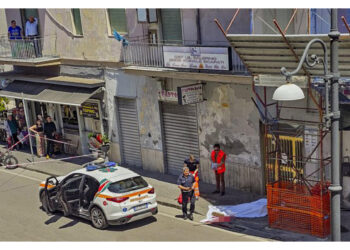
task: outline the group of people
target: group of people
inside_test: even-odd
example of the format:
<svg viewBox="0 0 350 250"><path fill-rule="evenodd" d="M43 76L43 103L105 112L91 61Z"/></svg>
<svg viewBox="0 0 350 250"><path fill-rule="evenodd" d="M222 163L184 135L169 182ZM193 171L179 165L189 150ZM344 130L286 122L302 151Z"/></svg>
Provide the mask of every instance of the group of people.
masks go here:
<svg viewBox="0 0 350 250"><path fill-rule="evenodd" d="M24 46L28 43L24 43L18 40L23 40L23 36L27 40L33 43L34 47L34 52L36 57L40 57L41 53L39 37L38 28L38 19L32 16L30 16L27 21L25 25L25 31L23 34L22 27L18 26L15 20L11 20L11 25L8 29L8 37L10 41L12 54L13 57L18 57L31 56L30 50Z"/></svg>
<svg viewBox="0 0 350 250"><path fill-rule="evenodd" d="M199 194L199 188L198 184L199 180L198 174L199 166L199 161L191 154L190 157L184 161L183 173L179 177L177 181L177 185L181 191L182 205L183 218L193 220L193 215L195 208L195 201L198 200ZM221 196L225 195L225 187L224 174L226 169L225 167L226 155L223 150L221 150L219 144L215 144L214 149L211 153L210 162L211 160L211 167L214 172L216 179L216 190L213 191L213 194L221 193ZM190 214L187 213L187 205L190 201Z"/></svg>
<svg viewBox="0 0 350 250"><path fill-rule="evenodd" d="M38 157L45 156L45 153L47 158L54 157L54 140L56 132L56 128L55 124L50 116L47 116L45 124L40 114L38 118L35 124L29 128L29 131L35 134L36 142L36 148ZM17 149L21 149L22 143L19 142L20 128L18 122L14 119L12 114L9 114L5 123L5 127L9 140L8 147L10 147L15 144ZM45 152L45 141L46 140L47 148Z"/></svg>

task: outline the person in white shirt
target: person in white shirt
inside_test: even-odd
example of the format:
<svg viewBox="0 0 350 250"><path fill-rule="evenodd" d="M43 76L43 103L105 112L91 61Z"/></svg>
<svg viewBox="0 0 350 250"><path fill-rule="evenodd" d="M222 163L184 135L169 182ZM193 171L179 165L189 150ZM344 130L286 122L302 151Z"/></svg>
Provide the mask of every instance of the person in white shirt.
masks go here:
<svg viewBox="0 0 350 250"><path fill-rule="evenodd" d="M34 16L30 16L27 22L26 21L25 34L26 38L30 40L33 40L35 56L37 57L41 57L41 49L38 31L38 19L33 17Z"/></svg>

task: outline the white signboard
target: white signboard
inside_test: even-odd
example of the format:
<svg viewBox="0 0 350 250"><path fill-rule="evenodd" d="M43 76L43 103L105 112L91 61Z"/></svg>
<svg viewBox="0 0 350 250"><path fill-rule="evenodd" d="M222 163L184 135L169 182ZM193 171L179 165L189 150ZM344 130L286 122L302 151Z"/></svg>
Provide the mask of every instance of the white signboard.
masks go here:
<svg viewBox="0 0 350 250"><path fill-rule="evenodd" d="M230 70L229 63L229 52L228 48L222 47L189 47L167 46L163 46L164 63L165 67L176 68L202 69L211 70Z"/></svg>
<svg viewBox="0 0 350 250"><path fill-rule="evenodd" d="M181 105L191 104L201 102L204 100L203 97L203 85L201 84L195 84L197 85L193 85L182 87L178 87L178 91L179 103Z"/></svg>
<svg viewBox="0 0 350 250"><path fill-rule="evenodd" d="M305 157L308 157L316 147L318 143L318 133L319 131L317 127L307 126L305 126L304 142L305 150ZM318 150L316 149L311 156L311 162L316 162L318 161L314 159L316 159L318 154L317 153Z"/></svg>
<svg viewBox="0 0 350 250"><path fill-rule="evenodd" d="M177 102L178 102L178 95L177 91L170 91L162 90L158 92L158 100L162 101Z"/></svg>

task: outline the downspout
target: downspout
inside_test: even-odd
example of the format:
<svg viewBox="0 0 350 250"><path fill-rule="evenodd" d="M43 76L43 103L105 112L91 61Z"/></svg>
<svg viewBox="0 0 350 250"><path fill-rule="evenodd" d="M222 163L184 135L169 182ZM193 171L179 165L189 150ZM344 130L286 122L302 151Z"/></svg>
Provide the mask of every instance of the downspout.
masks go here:
<svg viewBox="0 0 350 250"><path fill-rule="evenodd" d="M201 32L200 17L200 9L197 9L197 15L196 17L197 21L196 19L197 23L197 45L198 45L202 44L201 37Z"/></svg>

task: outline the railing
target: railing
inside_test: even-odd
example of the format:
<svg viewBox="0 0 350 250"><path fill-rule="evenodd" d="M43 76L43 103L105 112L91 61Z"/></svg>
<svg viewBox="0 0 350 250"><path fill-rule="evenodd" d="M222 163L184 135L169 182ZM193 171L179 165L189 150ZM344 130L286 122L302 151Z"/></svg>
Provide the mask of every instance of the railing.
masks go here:
<svg viewBox="0 0 350 250"><path fill-rule="evenodd" d="M164 44L153 44L137 42L130 42L127 46L123 46L122 48L123 62L127 65L139 66L152 67L160 67L160 68L164 67L163 46ZM232 72L242 74L247 74L247 70L238 55L232 50Z"/></svg>
<svg viewBox="0 0 350 250"><path fill-rule="evenodd" d="M12 40L5 36L0 36L0 58L25 59L30 59L46 57L57 57L56 46L56 36L49 36L34 38L35 37L20 39L16 39Z"/></svg>
<svg viewBox="0 0 350 250"><path fill-rule="evenodd" d="M158 44L136 43L129 43L129 45L123 47L122 51L124 63L128 65L146 66L153 67L164 67L163 49L162 45Z"/></svg>

